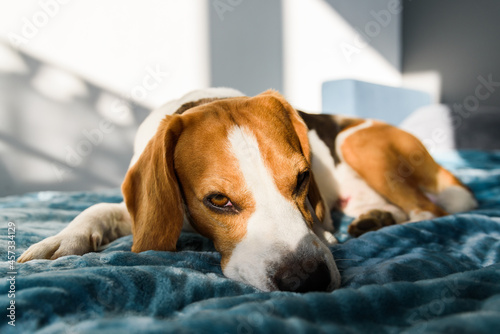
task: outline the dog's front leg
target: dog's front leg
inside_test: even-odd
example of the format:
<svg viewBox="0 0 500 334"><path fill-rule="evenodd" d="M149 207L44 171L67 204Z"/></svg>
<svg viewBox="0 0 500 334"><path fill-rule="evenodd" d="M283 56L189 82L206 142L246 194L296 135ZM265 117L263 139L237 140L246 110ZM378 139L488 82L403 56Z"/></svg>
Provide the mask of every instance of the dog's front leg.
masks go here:
<svg viewBox="0 0 500 334"><path fill-rule="evenodd" d="M63 256L70 255L82 255L89 252L98 250L99 247L111 242L120 237L131 234L131 219L124 202L118 204L114 203L100 203L92 206L85 210L74 219L69 225L56 235L47 238L31 246L19 257L18 262L24 262L36 259L56 259Z"/></svg>

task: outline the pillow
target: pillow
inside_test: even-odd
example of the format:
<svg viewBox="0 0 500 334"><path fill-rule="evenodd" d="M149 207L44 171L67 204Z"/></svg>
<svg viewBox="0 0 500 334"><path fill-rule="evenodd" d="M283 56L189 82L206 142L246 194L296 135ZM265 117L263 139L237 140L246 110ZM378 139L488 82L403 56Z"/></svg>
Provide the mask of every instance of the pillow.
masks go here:
<svg viewBox="0 0 500 334"><path fill-rule="evenodd" d="M401 128L411 133L421 140L430 152L437 150L456 149L463 150L467 149L488 150L496 150L500 149L500 108L488 106L481 106L472 111L468 111L464 108L450 107L452 106L441 104L435 104L420 108L408 116L400 125Z"/></svg>
<svg viewBox="0 0 500 334"><path fill-rule="evenodd" d="M454 149L456 148L455 144L452 118L448 106L440 104L435 104L431 105L425 106L416 110L403 120L399 127L420 139L429 151L439 150Z"/></svg>

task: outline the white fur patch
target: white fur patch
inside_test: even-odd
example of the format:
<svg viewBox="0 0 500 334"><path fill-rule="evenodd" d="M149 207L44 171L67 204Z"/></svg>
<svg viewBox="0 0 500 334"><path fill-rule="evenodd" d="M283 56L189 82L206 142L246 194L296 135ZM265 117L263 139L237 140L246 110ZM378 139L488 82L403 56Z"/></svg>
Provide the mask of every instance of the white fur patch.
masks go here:
<svg viewBox="0 0 500 334"><path fill-rule="evenodd" d="M432 219L436 217L435 215L428 211L422 211L412 210L409 214L409 218L410 218L409 222L415 222L424 220L428 220Z"/></svg>
<svg viewBox="0 0 500 334"><path fill-rule="evenodd" d="M130 163L129 167L133 166L140 156L150 140L156 132L159 125L166 115L171 115L176 111L184 104L206 98L225 98L243 96L245 95L238 90L222 87L217 88L211 88L200 90L191 91L180 98L179 99L170 101L151 112L148 116L142 123L137 131L134 143L134 155Z"/></svg>
<svg viewBox="0 0 500 334"><path fill-rule="evenodd" d="M328 212L330 212L339 198L339 184L336 177L336 169L334 160L327 145L321 140L315 130L309 130L308 135L309 143L312 154L311 167L321 195L327 207Z"/></svg>
<svg viewBox="0 0 500 334"><path fill-rule="evenodd" d="M256 203L256 209L247 222L247 232L244 238L235 248L229 261L224 269L224 274L230 278L248 283L264 290L273 290L273 284L269 277L269 268L271 264L279 263L282 258L294 253L300 244L306 242L311 255L326 262L331 272L331 276L337 286L340 278L331 253L319 240L307 226L301 213L295 205L288 200L280 193L268 168L262 158L257 140L249 130L242 127L234 127L228 134L230 151L237 159L246 184Z"/></svg>
<svg viewBox="0 0 500 334"><path fill-rule="evenodd" d="M472 194L466 189L460 186L450 186L438 194L437 203L440 206L448 212L452 214L460 212L469 211L475 209L478 205Z"/></svg>

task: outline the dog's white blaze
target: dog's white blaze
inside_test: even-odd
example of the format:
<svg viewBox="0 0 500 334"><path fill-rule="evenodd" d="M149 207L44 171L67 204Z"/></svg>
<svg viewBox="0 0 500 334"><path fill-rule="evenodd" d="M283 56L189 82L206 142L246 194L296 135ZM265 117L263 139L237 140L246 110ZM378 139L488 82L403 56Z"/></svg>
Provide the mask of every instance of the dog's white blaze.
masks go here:
<svg viewBox="0 0 500 334"><path fill-rule="evenodd" d="M256 209L247 222L247 232L244 238L233 250L231 258L225 268L225 274L229 277L246 282L265 290L268 279L266 271L270 263L274 262L287 253L293 252L304 237L314 236L305 223L301 213L296 206L285 198L279 191L269 170L262 157L257 140L249 130L242 127L235 127L228 132L230 151L237 159L247 187L256 203Z"/></svg>
<svg viewBox="0 0 500 334"><path fill-rule="evenodd" d="M252 194L256 203L256 209L249 222L247 228L247 235L251 237L253 233L261 239L268 237L275 239L278 234L292 251L300 240L309 230L305 224L301 213L295 205L286 199L279 191L276 185L269 169L264 162L261 155L257 141L251 132L244 128L240 127L235 127L229 134L229 139L232 153L238 160L240 169L245 179L246 185Z"/></svg>

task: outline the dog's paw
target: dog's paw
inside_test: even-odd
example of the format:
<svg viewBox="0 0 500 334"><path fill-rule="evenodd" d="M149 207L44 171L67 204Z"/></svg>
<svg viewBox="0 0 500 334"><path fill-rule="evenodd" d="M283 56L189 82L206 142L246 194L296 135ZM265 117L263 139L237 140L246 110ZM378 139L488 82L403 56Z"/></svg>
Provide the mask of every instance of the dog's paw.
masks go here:
<svg viewBox="0 0 500 334"><path fill-rule="evenodd" d="M82 255L89 252L94 251L101 245L102 236L97 233L90 234L70 235L60 234L49 237L31 246L18 258L17 262L21 263L36 259L49 259L53 260L63 256L72 255Z"/></svg>
<svg viewBox="0 0 500 334"><path fill-rule="evenodd" d="M396 224L396 222L393 216L390 212L379 210L371 210L361 215L350 224L348 228L348 233L353 236L356 237L368 232L377 230L383 227Z"/></svg>
<svg viewBox="0 0 500 334"><path fill-rule="evenodd" d="M334 235L330 232L325 230L319 235L318 236L323 243L327 246L330 247L334 245L338 244L338 241Z"/></svg>

